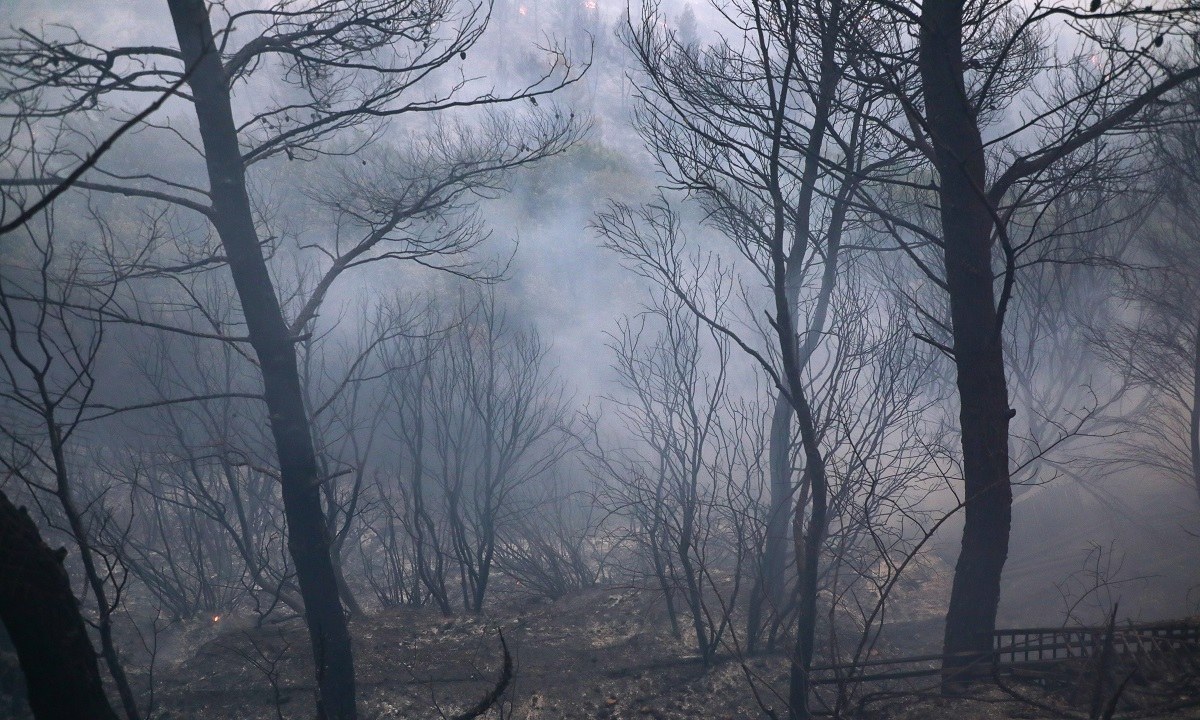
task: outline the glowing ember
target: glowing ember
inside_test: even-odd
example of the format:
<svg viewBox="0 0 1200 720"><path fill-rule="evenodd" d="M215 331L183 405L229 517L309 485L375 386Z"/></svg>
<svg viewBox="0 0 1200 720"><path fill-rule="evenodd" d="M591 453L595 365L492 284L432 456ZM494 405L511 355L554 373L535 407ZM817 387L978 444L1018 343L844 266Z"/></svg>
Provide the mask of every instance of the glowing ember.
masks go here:
<svg viewBox="0 0 1200 720"><path fill-rule="evenodd" d="M211 620L215 623L220 621L221 617L220 615L214 615Z"/></svg>

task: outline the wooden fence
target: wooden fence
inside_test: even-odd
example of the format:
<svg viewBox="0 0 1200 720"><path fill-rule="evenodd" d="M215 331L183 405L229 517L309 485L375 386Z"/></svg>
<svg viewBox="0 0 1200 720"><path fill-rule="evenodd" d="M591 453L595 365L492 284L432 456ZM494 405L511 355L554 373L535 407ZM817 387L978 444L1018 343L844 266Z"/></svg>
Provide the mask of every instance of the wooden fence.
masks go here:
<svg viewBox="0 0 1200 720"><path fill-rule="evenodd" d="M1059 663L1073 659L1096 657L1103 652L1109 627L1024 628L997 630L994 634L990 663L978 661L973 664L977 672L991 672L998 667L1002 669L1018 668ZM860 662L813 666L810 684L818 686L845 682L856 683L896 680L941 675L944 655L932 654L888 659L868 659ZM1137 655L1161 655L1175 651L1200 652L1200 623L1175 622L1118 626L1113 629L1110 653L1116 656Z"/></svg>
<svg viewBox="0 0 1200 720"><path fill-rule="evenodd" d="M998 663L1005 665L1025 665L1096 656L1102 651L1108 635L1108 627L1092 628L1029 628L997 631L994 635L994 652ZM1174 650L1195 649L1200 643L1200 625L1184 623L1156 623L1113 628L1111 650L1116 655L1161 653Z"/></svg>

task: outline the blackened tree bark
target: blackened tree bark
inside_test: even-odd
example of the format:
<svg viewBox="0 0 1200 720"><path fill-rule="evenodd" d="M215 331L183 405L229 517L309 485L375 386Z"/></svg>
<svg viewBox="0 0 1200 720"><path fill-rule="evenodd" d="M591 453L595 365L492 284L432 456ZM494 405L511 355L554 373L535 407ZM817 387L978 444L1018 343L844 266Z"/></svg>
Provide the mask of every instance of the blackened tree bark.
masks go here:
<svg viewBox="0 0 1200 720"><path fill-rule="evenodd" d="M828 486L825 461L820 451L810 408L802 393L792 393L792 403L795 408L806 462L805 471L805 483L811 494L811 511L806 530L803 523L804 503L797 502L794 517L794 541L798 563L802 564L799 581L800 589L796 640L790 665L789 688L789 719L794 720L807 720L812 717L808 704L811 685L810 675L815 645L817 590L819 569L827 522L828 500Z"/></svg>
<svg viewBox="0 0 1200 720"><path fill-rule="evenodd" d="M1080 166L1095 166L1100 162L1119 162L1119 154L1107 154L1097 146L1108 134L1142 132L1161 127L1161 109L1200 78L1200 65L1178 65L1143 80L1130 58L1152 57L1172 34L1193 31L1197 18L1194 8L1183 6L1164 12L1130 7L1088 17L1070 9L1028 16L1004 45L1006 52L984 61L978 48L971 58L973 70L988 62L992 80L1018 55L1041 52L1035 46L1017 50L1028 38L1024 29L1061 11L1080 20L1078 40L1098 48L1096 57L1113 64L1114 71L1095 76L1058 74L1071 96L1018 128L1022 132L1054 127L1028 147L1016 147L1011 139L1019 131L1006 128L1005 141L990 140L990 155L982 139L983 117L1009 104L1018 92L999 88L990 79L967 89L964 41L975 32L965 26L992 21L962 0L927 0L912 20L920 27L917 60L924 106L919 133L928 135L927 151L936 170L941 230L931 238L941 249L945 278L939 281L949 300L951 348L957 371L963 456L965 525L946 623L944 651L948 656L942 689L950 691L961 685L963 666L990 652L1011 521L1012 494L1009 461L1009 424L1014 412L1009 406L1003 343L1004 320L1020 263L1029 263L1031 250L1045 240L1033 235L1019 241L1009 234L1017 213L1044 205L1037 195L1052 187L1051 196L1062 196L1069 187L1084 187L1088 174L1067 172L1065 166L1078 153ZM1127 48L1108 45L1104 22L1118 18L1148 40ZM1016 157L988 173L988 158L999 163L998 141ZM1005 261L1001 273L994 272L992 262L997 243ZM1098 21L1093 30L1082 20L1094 18Z"/></svg>
<svg viewBox="0 0 1200 720"><path fill-rule="evenodd" d="M0 491L0 615L16 649L27 682L29 704L37 720L118 720L104 692L96 653L92 645L68 576L62 564L65 550L54 551L43 542L34 523L23 508L18 508Z"/></svg>
<svg viewBox="0 0 1200 720"><path fill-rule="evenodd" d="M1195 335L1193 344L1192 367L1192 406L1189 415L1189 445L1193 484L1199 496L1200 494L1200 319L1198 319L1194 328Z"/></svg>
<svg viewBox="0 0 1200 720"><path fill-rule="evenodd" d="M321 502L318 469L298 371L294 341L284 317L263 256L246 189L245 170L231 108L228 82L214 39L206 4L203 0L168 0L183 60L192 73L189 81L206 158L212 204L210 217L221 239L246 321L248 333L260 365L271 427L278 457L290 552L296 567L315 664L318 717L342 720L356 718L355 683L351 643L330 553L330 543Z"/></svg>
<svg viewBox="0 0 1200 720"><path fill-rule="evenodd" d="M960 0L928 0L922 4L919 65L926 107L927 125L937 170L946 277L959 397L965 497L965 524L945 627L944 654L956 656L945 661L944 688L949 690L973 656L989 654L1000 595L1001 573L1008 555L1012 494L1009 478L1009 410L1002 342L991 265L994 223L985 188L986 162L979 124L964 87L963 28L964 3Z"/></svg>

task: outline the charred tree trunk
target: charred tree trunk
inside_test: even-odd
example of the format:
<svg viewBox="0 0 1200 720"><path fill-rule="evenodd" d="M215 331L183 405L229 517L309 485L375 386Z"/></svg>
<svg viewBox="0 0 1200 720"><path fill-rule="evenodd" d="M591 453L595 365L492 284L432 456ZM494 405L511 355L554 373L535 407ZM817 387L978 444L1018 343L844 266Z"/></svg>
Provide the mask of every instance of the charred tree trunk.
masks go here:
<svg viewBox="0 0 1200 720"><path fill-rule="evenodd" d="M54 551L43 542L34 524L25 511L16 507L0 491L0 615L16 649L28 689L28 702L37 720L118 720L104 692L96 653L91 643L67 574L62 564L66 551Z"/></svg>
<svg viewBox="0 0 1200 720"><path fill-rule="evenodd" d="M819 450L811 409L803 396L797 393L793 399L805 454L805 480L811 494L811 511L806 529L803 522L805 502L797 502L793 519L793 531L797 562L801 564L799 572L799 599L797 633L790 668L789 697L790 720L807 720L812 717L807 704L811 687L810 672L815 648L817 585L827 522L828 486L824 459Z"/></svg>
<svg viewBox="0 0 1200 720"><path fill-rule="evenodd" d="M201 0L168 0L183 60L192 73L189 79L209 175L213 222L226 253L252 345L259 360L272 433L278 457L290 553L295 564L316 667L318 717L343 720L355 718L355 684L351 644L330 551L330 540L321 502L317 464L297 366L297 354L266 265L257 234L246 189L244 168L232 112L227 78L215 44L206 3Z"/></svg>
<svg viewBox="0 0 1200 720"><path fill-rule="evenodd" d="M795 224L781 285L774 290L789 307L787 333L780 332L780 343L795 349L796 357L785 373L794 392L800 392L801 374L814 353L823 333L839 265L840 237L846 210L844 197L837 202L827 230L825 266L814 312L806 329L803 342L799 342L798 306L804 270L803 258L814 241L811 223L813 203L823 156L822 151L842 73L836 61L836 46L842 15L841 0L834 0L830 5L828 25L822 39L820 82L814 106L813 124L804 148L803 165L795 211ZM749 648L752 652L761 629L761 601L768 602L772 613L779 613L784 606L785 576L789 510L792 502L792 418L795 413L808 412L806 401L799 400L806 410L795 407L797 401L781 391L776 396L769 439L770 503L763 566L765 577L760 580L762 598L752 597L747 636ZM780 232L783 216L776 212L776 240L782 249L783 236ZM821 454L815 449L816 437L813 427L812 448L805 448L806 457ZM772 202L781 207L782 199L777 193ZM800 418L801 430L813 422ZM797 555L797 565L803 565L805 561ZM825 480L822 459L821 484ZM801 599L801 613L806 603ZM801 622L808 622L802 613Z"/></svg>
<svg viewBox="0 0 1200 720"><path fill-rule="evenodd" d="M777 393L772 417L768 446L770 485L770 500L762 562L750 597L747 618L747 652L754 653L757 649L766 618L776 616L785 605L785 587L786 553L788 542L788 518L792 495L792 478L791 453L793 408L784 393Z"/></svg>
<svg viewBox="0 0 1200 720"><path fill-rule="evenodd" d="M1192 477L1196 491L1200 496L1200 319L1193 330L1194 334L1192 354L1192 404L1190 413L1189 442Z"/></svg>
<svg viewBox="0 0 1200 720"><path fill-rule="evenodd" d="M795 534L798 570L798 608L795 644L790 666L789 715L792 720L806 720L811 717L808 705L810 686L809 675L813 657L816 623L817 577L826 520L827 486L825 460L819 446L818 434L804 384L803 373L823 329L824 319L836 274L836 246L831 246L822 288L822 297L803 343L799 342L797 318L801 261L812 230L807 223L814 191L817 162L828 120L829 102L823 101L806 150L806 171L797 215L805 219L803 225L797 227L788 256L783 256L784 207L778 190L774 194L775 215L773 251L776 323L784 379L788 390L787 400L798 427L805 462L804 475L811 493L811 510L808 535L802 548L797 528ZM837 81L832 69L832 37L826 37L822 98L831 98ZM796 503L794 517L800 522L807 504L802 500ZM839 4L835 3L830 23L836 26ZM785 502L791 502L790 486ZM783 453L790 456L790 447Z"/></svg>
<svg viewBox="0 0 1200 720"><path fill-rule="evenodd" d="M964 475L965 519L960 556L957 562L945 628L944 654L956 656L945 661L943 691L959 687L965 665L990 653L1000 593L1001 574L1008 554L1012 498L1009 474L1009 410L999 315L997 311L991 259L994 227L993 212L985 195L986 161L975 112L967 100L963 74L963 0L928 0L922 7L919 61L926 107L925 112L939 176L940 209L960 409Z"/></svg>
<svg viewBox="0 0 1200 720"><path fill-rule="evenodd" d="M841 2L831 3L826 31L822 36L821 82L812 126L804 154L805 165L795 216L797 222L788 255L784 256L784 231L785 209L779 182L779 135L772 147L771 166L773 218L772 257L775 310L783 379L798 428L805 461L804 473L811 495L811 509L804 547L800 547L798 526L795 531L798 571L798 608L796 638L790 665L789 716L792 720L808 720L811 716L808 704L816 628L817 578L825 528L828 491L825 460L820 448L819 438L804 384L803 372L822 333L829 299L836 276L837 234L832 226L820 301L802 344L798 335L797 304L799 295L798 278L806 247L813 242L810 216L823 147L840 73L835 61L836 44L841 20ZM775 120L780 123L786 111L786 97L781 97ZM798 502L794 513L797 525L803 520L805 502Z"/></svg>

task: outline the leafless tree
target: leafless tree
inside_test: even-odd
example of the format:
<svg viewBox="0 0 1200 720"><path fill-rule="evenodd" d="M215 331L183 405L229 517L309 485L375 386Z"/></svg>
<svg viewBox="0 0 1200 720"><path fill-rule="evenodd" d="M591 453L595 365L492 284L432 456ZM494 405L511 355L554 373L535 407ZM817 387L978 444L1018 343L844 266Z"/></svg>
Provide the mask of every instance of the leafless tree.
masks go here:
<svg viewBox="0 0 1200 720"><path fill-rule="evenodd" d="M1186 3L1144 8L1122 3L1084 7L1038 3L1024 8L1002 2L969 4L941 0L914 5L879 3L880 14L890 16L892 32L877 42L871 69L861 77L895 98L905 119L888 127L913 160L891 167L887 191L862 184L864 201L945 296L944 304L924 313L945 339L936 343L954 359L960 404L966 519L946 628L947 679L972 657L989 651L1010 529L1012 496L1009 449L1011 410L1004 349L1005 322L1021 269L1032 262L1054 261L1058 226L1087 216L1094 207L1074 208L1074 219L1052 214L1065 206L1057 201L1083 188L1108 187L1110 170L1119 183L1122 164L1137 147L1130 135L1155 122L1159 107L1199 76L1200 72L1172 50L1176 38L1186 36L1195 22ZM908 213L888 212L881 198L909 197ZM937 207L937 218L927 223L919 204Z"/></svg>
<svg viewBox="0 0 1200 720"><path fill-rule="evenodd" d="M37 527L27 513L13 505L4 493L0 491L0 537L3 541L0 559L0 620L9 628L19 655L29 691L29 703L38 720L63 720L80 717L114 720L118 717L106 697L96 657L65 569L61 552L53 550L40 538Z"/></svg>
<svg viewBox="0 0 1200 720"><path fill-rule="evenodd" d="M494 178L503 171L561 151L573 141L578 124L549 110L519 124L520 132L477 135L488 154L454 152L460 148L479 149L461 129L445 123L433 136L426 158L442 161L443 173L419 172L392 195L380 206L377 194L364 193L345 207L362 236L348 245L340 241L321 247L326 260L309 295L289 313L270 275L248 188L248 171L274 161L351 154L389 118L474 106L501 106L544 96L579 78L579 71L561 54L554 54L542 78L506 93L480 89L457 73L458 64L487 27L486 6L441 2L420 5L329 0L298 10L287 4L230 13L197 0L168 0L179 49L166 46L103 48L68 31L65 40L21 32L3 47L6 93L21 114L66 117L94 108L119 94L162 91L186 73L189 93L180 95L193 106L199 142L169 124L159 127L163 136L203 158L209 189L166 178L158 169L130 175L93 168L103 181L78 181L75 186L165 203L195 213L212 225L221 248L179 264L150 262L163 275L228 267L240 302L244 335L235 341L251 346L261 372L287 519L289 549L294 560L316 663L320 717L355 718L352 656L321 497L319 468L297 365L296 339L308 330L331 286L348 270L373 261L398 258L428 262L465 236L456 228L432 238L406 232L410 221L453 206L468 189L494 187ZM277 103L253 88L268 73L275 73L289 92ZM260 102L235 113L233 100L243 87ZM54 186L60 179L42 174L16 182ZM367 130L345 146L334 143L354 127ZM37 105L42 90L54 91L57 104ZM221 328L209 335L227 337Z"/></svg>
<svg viewBox="0 0 1200 720"><path fill-rule="evenodd" d="M1123 274L1119 302L1091 325L1092 338L1113 369L1143 396L1140 406L1126 417L1133 435L1123 445L1121 462L1152 468L1200 490L1200 315L1195 298L1200 280L1197 241L1200 223L1191 195L1200 181L1200 148L1193 123L1199 95L1193 89L1171 113L1180 122L1156 135L1155 151L1148 161L1155 169L1158 193L1154 211L1136 232L1125 259L1128 264Z"/></svg>
<svg viewBox="0 0 1200 720"><path fill-rule="evenodd" d="M675 186L692 194L768 287L777 287L793 329L763 328L790 337L801 334L794 364L801 371L826 328L830 295L838 274L842 236L848 220L846 199L856 176L852 172L834 176L823 167L826 157L836 155L849 167L856 167L868 153L869 141L856 117L871 100L845 81L846 65L855 62L842 35L863 31L870 25L860 3L832 2L739 3L717 7L735 34L711 47L681 41L674 33L659 31L661 13L651 3L636 25L631 23L627 41L643 74L637 120L640 131ZM752 591L748 645L755 647L766 610L783 604L789 509L795 492L789 453L793 410L786 391L779 391L771 434L772 508L764 567ZM781 368L790 351L777 354ZM784 317L773 307L775 325Z"/></svg>
<svg viewBox="0 0 1200 720"><path fill-rule="evenodd" d="M127 420L145 440L120 451L104 466L118 489L104 506L114 528L129 529L108 536L108 543L152 593L180 619L202 613L222 614L247 605L264 617L283 607L293 613L303 613L303 601L283 543L285 519L280 511L278 473L271 465L271 440L254 420L259 400L255 400L253 367L230 345L174 335L152 334L148 341L157 351L143 354L138 367L146 403L160 405ZM185 390L207 400L183 404L168 401Z"/></svg>
<svg viewBox="0 0 1200 720"><path fill-rule="evenodd" d="M830 326L829 355L813 366L814 403L824 446L829 448L830 500L829 525L819 586L828 594L826 655L829 663L856 663L876 645L895 602L888 596L903 574L924 561L923 547L930 536L928 531L943 515L936 502L937 494L945 490L947 469L954 467L943 412L945 402L933 352L916 340L902 318L906 307L891 293L870 288L867 278L857 277L842 284ZM848 686L838 683L836 700L820 699L836 713L849 702Z"/></svg>
<svg viewBox="0 0 1200 720"><path fill-rule="evenodd" d="M340 328L336 323L320 337L310 335L304 341L301 367L309 410L315 426L327 520L339 589L345 606L357 615L362 611L346 578L344 567L347 542L358 530L360 515L365 503L365 490L372 468L371 455L378 446L384 415L388 410L387 403L380 401L376 393L384 388L383 378L388 372L377 363L380 348L412 332L414 322L405 311L387 313L361 325L355 343L338 342L331 338Z"/></svg>
<svg viewBox="0 0 1200 720"><path fill-rule="evenodd" d="M715 481L713 464L718 461L717 449L720 420L728 400L729 340L709 328L668 290L651 303L641 317L624 320L612 341L616 367L625 395L608 399L620 421L635 437L638 445L622 450L593 448L592 471L606 484L606 503L616 515L627 517L633 537L646 550L676 629L675 597L682 598L697 650L706 665L713 661L732 620L732 611L750 553L736 549L750 534L727 535L730 522L721 501L732 486ZM718 574L727 567L734 576L730 588L718 580ZM732 554L732 562L720 562L723 554ZM727 595L719 604L713 594Z"/></svg>
<svg viewBox="0 0 1200 720"><path fill-rule="evenodd" d="M860 118L877 113L872 94L847 81L847 70L858 62L855 49L869 42L875 23L865 4L841 1L764 3L751 0L715 8L728 23L729 38L708 47L681 43L674 33L660 31L660 14L652 3L627 30L627 42L639 64L638 128L674 185L699 201L709 221L731 241L753 277L768 289L769 297L749 303L754 325L765 309L764 334L772 339L765 348L734 340L760 362L779 390L772 432L772 507L762 579L749 624L752 647L761 628L762 603L780 605L789 512L798 483L793 482L789 454L793 414L800 432L808 504L811 521L791 524L808 528L811 538L796 538L795 548L810 553L797 563L800 581L800 623L793 666L792 713L806 715L807 672L813 649L817 568L826 520L828 487L803 372L826 327L830 295L838 275L840 248L848 220L849 201L863 164L869 161L876 145ZM620 217L626 214L621 208L600 221L601 230L616 249L671 288L670 269L636 243L612 239L636 229ZM844 172L829 172L830 157Z"/></svg>
<svg viewBox="0 0 1200 720"><path fill-rule="evenodd" d="M443 326L442 314L433 306L426 311L424 320L412 335L384 345L380 348L382 367L387 370L387 410L384 419L397 446L397 467L382 470L376 482L378 507L389 530L382 534L376 518L369 527L381 547L390 577L387 594L395 602L402 599L409 604L422 604L427 597L445 614L452 613L451 594L447 584L447 567L451 560L444 518L433 490L437 485L431 470L433 461L431 397L435 374L449 328Z"/></svg>
<svg viewBox="0 0 1200 720"><path fill-rule="evenodd" d="M537 498L531 512L506 533L503 543L498 546L494 561L499 571L516 581L525 593L551 600L557 600L571 593L598 585L605 573L607 555L598 543L600 515L590 496L580 493L565 495L554 485L566 485L567 479L562 477L551 479L549 496Z"/></svg>
<svg viewBox="0 0 1200 720"><path fill-rule="evenodd" d="M405 493L392 490L389 474L376 472L370 489L373 496L365 511L357 545L363 578L382 607L421 606L434 601L445 614L453 612L447 599L443 605L444 595L435 599L426 587L426 579L445 590L445 561L437 562L441 555L435 555L434 563L426 564L428 548L424 535L416 539L409 537L407 518L412 516ZM433 568L432 572L422 575L420 567Z"/></svg>
<svg viewBox="0 0 1200 720"><path fill-rule="evenodd" d="M482 611L497 549L504 541L504 534L529 508L533 484L550 473L566 452L570 441L565 391L554 378L546 360L546 349L535 332L516 327L490 291L475 300L464 299L455 320L455 327L442 350L429 394L432 403L429 471L439 487L451 553L456 563L463 607L472 612Z"/></svg>
<svg viewBox="0 0 1200 720"><path fill-rule="evenodd" d="M113 620L125 584L124 569L95 542L100 531L88 509L98 498L84 494L79 486L74 440L95 411L92 401L105 327L97 312L77 312L69 306L103 309L114 290L93 292L82 275L87 274L82 252L60 246L53 208L44 210L35 223L29 223L5 237L7 261L0 276L0 329L5 339L0 351L0 395L5 400L0 430L5 445L0 457L7 476L19 480L47 521L56 526L75 547L97 619L95 626L106 666L117 687L126 717L133 720L140 717L135 693L125 673L113 634ZM9 201L22 206L21 199L10 195ZM35 162L43 158L32 154Z"/></svg>
<svg viewBox="0 0 1200 720"><path fill-rule="evenodd" d="M608 246L628 259L633 270L664 287L709 328L720 334L755 360L777 388L787 388L788 401L797 414L806 474L799 485L810 488L805 503L796 504L793 527L802 529L809 537L793 535L800 570L798 619L799 625L794 656L790 709L799 717L807 716L808 676L815 636L817 589L820 555L827 527L828 489L824 458L808 393L798 356L797 335L788 331L792 311L784 286L784 225L775 225L773 250L765 277L775 279L768 284L776 315L768 315L772 332L765 333L753 323L748 334L729 323L721 309L735 275L732 268L703 253L690 251L677 214L665 201L637 210L617 204L597 218L596 226ZM770 338L765 349L754 338Z"/></svg>
<svg viewBox="0 0 1200 720"><path fill-rule="evenodd" d="M120 602L121 586L109 606L96 571L94 548L85 545L79 533L82 521L66 471L66 442L88 415L97 356L103 336L103 308L112 298L111 287L94 295L94 303L72 308L74 295L88 295L94 288L79 279L84 266L76 252L70 252L65 267L55 256L53 206L122 136L159 109L187 78L180 78L145 109L120 125L68 174L32 203L19 190L0 193L0 235L27 236L31 243L20 249L10 243L6 250L34 265L6 268L0 286L8 339L7 377L18 412L38 409L26 392L33 387L42 403L43 427L24 437L6 431L12 454L5 454L6 478L20 477L43 511L34 477L41 479L49 468L43 449L48 444L55 477L54 492L68 521L69 533L81 550L86 578L97 597L100 635L104 656L118 687L127 717L137 717L136 704L112 642L111 619ZM14 642L36 718L117 717L108 701L83 616L63 566L67 548L51 552L25 508L16 508L0 491L0 532L4 534L3 573L7 591L0 602L7 638ZM9 118L0 151L5 167L39 168L58 153L40 153L36 141L21 149L13 140L21 134L35 135L30 118L19 113ZM44 333L57 324L68 331L60 339ZM31 383L22 387L20 366L28 372ZM109 579L118 568L104 557ZM58 425L60 411L66 411L66 425ZM27 464L34 466L32 474L22 473ZM29 339L35 340L37 351L27 347ZM32 363L40 350L41 366Z"/></svg>
<svg viewBox="0 0 1200 720"><path fill-rule="evenodd" d="M528 530L538 503L557 492L551 481L571 442L567 396L548 365L546 350L535 333L512 321L491 288L463 294L458 306L448 309L433 301L405 323L404 330L379 343L373 372L384 380L379 418L396 462L373 463L374 480L360 540L363 569L377 595L386 603L433 604L448 615L459 606L470 612L482 612L499 555L518 563L518 546L533 539ZM398 305L383 311L381 322L396 323Z"/></svg>

